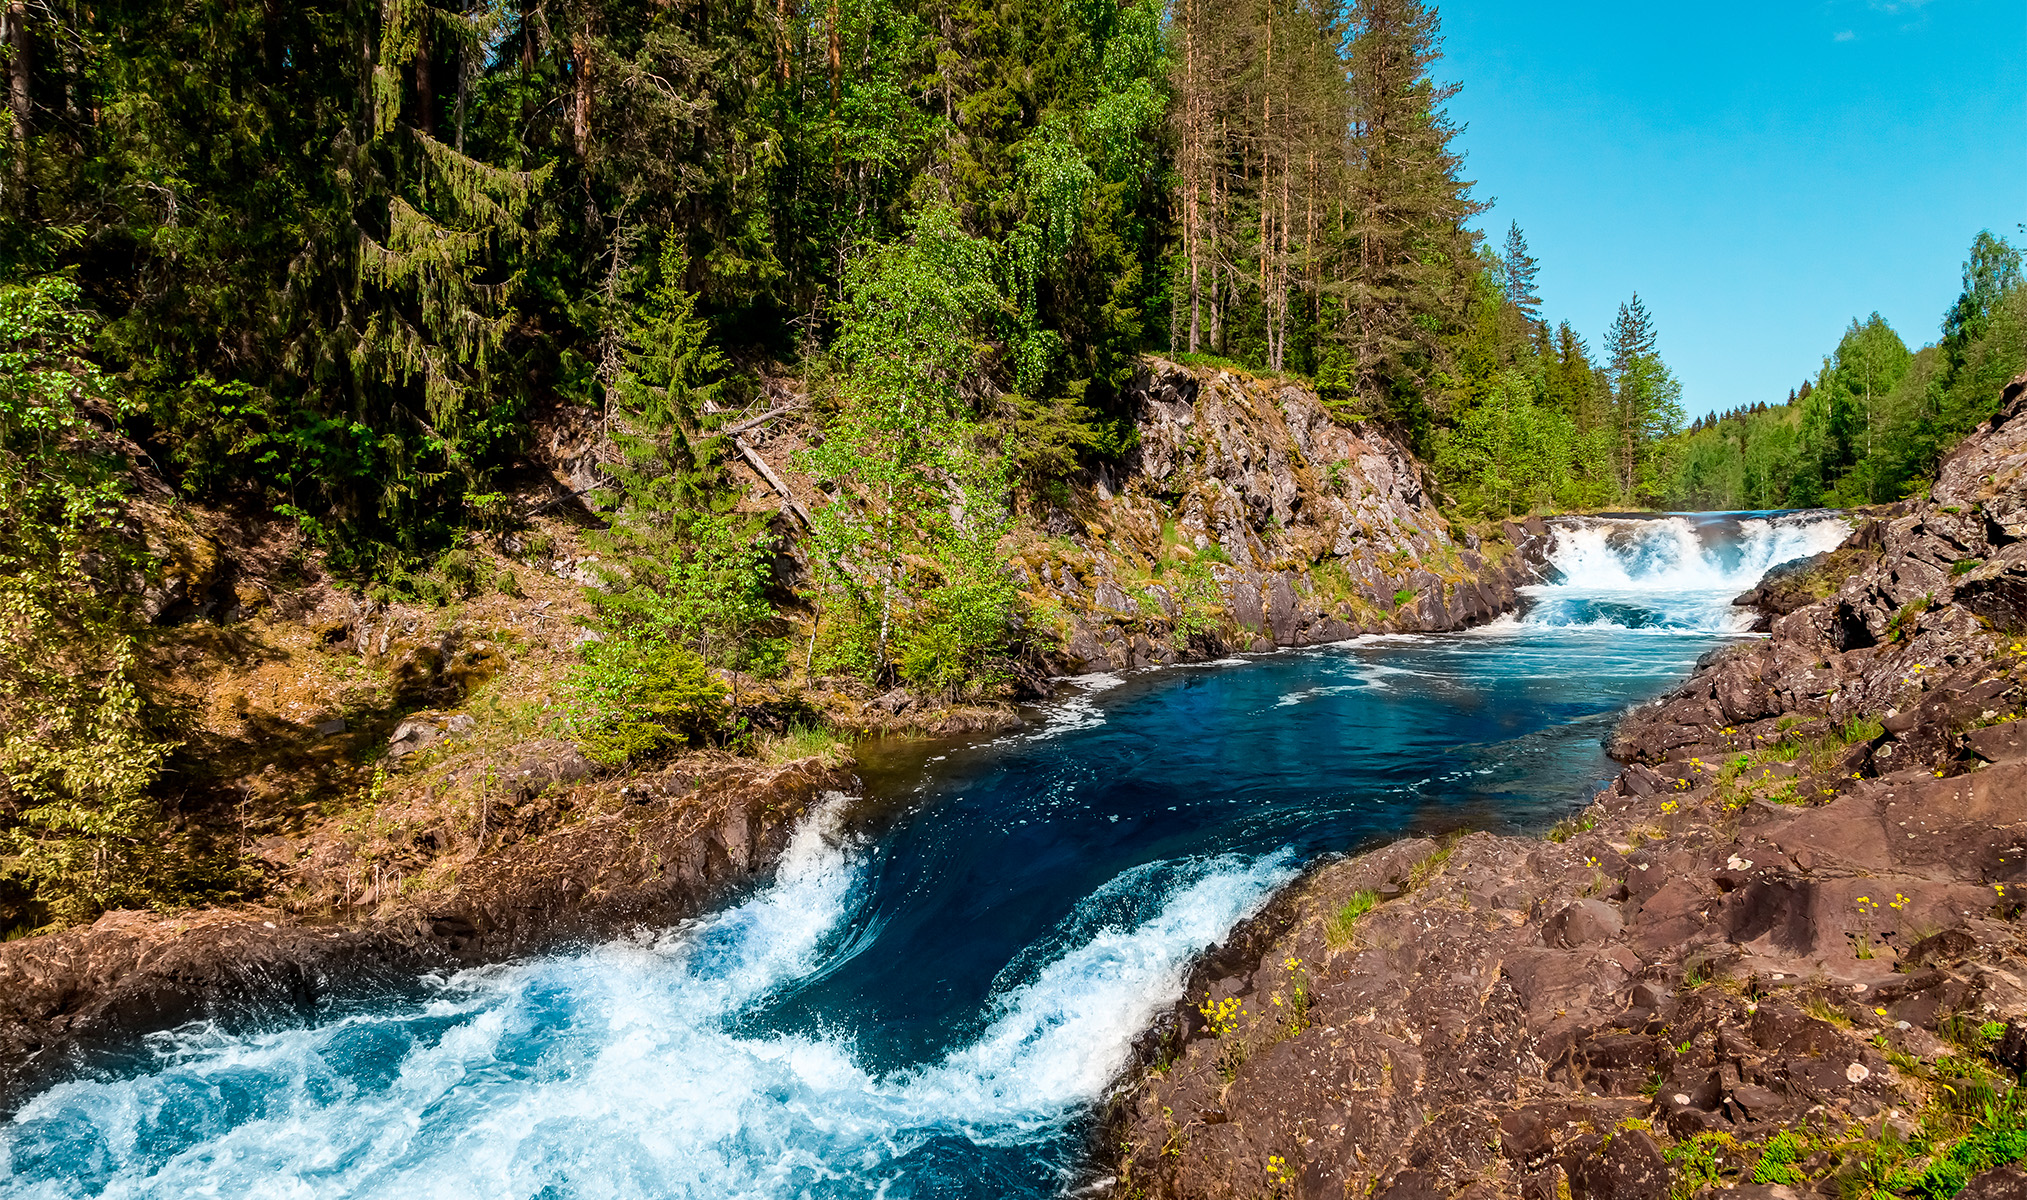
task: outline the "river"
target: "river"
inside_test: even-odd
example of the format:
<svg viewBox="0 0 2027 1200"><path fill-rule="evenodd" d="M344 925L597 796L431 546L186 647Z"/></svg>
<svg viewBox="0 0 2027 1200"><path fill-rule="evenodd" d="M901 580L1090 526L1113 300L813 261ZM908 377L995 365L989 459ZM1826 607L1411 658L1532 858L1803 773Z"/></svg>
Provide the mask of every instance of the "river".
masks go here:
<svg viewBox="0 0 2027 1200"><path fill-rule="evenodd" d="M575 952L428 980L422 998L332 1013L314 1026L232 1034L201 1026L161 1035L124 1076L62 1084L31 1101L0 1132L0 1190L11 1196L580 1198L673 1197L1054 1197L1087 1181L1091 1115L1149 1017L1176 999L1188 961L1318 857L1361 850L1405 834L1472 828L1535 833L1578 808L1613 774L1601 741L1623 710L1658 695L1749 619L1728 603L1773 564L1835 546L1847 527L1834 515L1804 513L1563 520L1556 525L1556 582L1528 589L1524 613L1464 634L1369 637L1337 645L1077 681L1026 730L990 741L878 744L863 751L865 797L835 797L798 831L772 882L710 917Z"/></svg>

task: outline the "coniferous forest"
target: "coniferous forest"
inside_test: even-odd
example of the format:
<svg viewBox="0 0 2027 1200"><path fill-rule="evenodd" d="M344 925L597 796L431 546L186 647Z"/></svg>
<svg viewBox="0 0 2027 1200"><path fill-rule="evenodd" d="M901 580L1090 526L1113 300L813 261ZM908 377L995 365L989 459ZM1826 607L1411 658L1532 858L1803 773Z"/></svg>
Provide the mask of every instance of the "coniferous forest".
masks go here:
<svg viewBox="0 0 2027 1200"><path fill-rule="evenodd" d="M846 373L869 289L909 286L897 256L928 255L963 312L963 402L978 419L1019 435L1021 465L1040 473L1107 453L1111 404L1140 351L1200 354L1309 378L1347 413L1390 420L1436 457L1459 497L1481 508L1889 498L1918 478L2017 356L2018 257L2002 240L1981 237L1938 346L1915 357L1879 322L1856 324L1789 412L1739 412L1679 440L1679 389L1656 354L1654 320L1633 296L1598 350L1542 312L1533 259L1517 226L1489 246L1465 223L1480 213L1445 110L1437 13L1419 0L1334 4L1003 4L437 5L402 0L378 5L15 5L8 20L12 132L3 269L92 326L81 342L150 458L193 498L255 495L298 514L366 574L413 567L498 506L493 474L518 453L531 407L560 400L604 405L627 389L629 339L655 297L682 294L734 391L765 365L816 365Z"/></svg>

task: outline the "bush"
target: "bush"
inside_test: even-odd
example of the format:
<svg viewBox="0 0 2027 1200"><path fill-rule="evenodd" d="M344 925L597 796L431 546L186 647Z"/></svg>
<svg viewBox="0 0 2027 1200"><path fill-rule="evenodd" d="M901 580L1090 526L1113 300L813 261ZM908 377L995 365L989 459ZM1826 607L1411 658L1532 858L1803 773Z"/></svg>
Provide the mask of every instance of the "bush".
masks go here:
<svg viewBox="0 0 2027 1200"><path fill-rule="evenodd" d="M166 881L188 858L174 845L150 789L171 746L151 731L138 678L136 583L151 566L121 526L126 517L123 461L104 425L133 411L109 380L83 356L94 325L68 281L46 278L24 286L0 287L0 790L20 802L20 825L0 834L5 872L31 889L38 907L58 923L87 920L109 907L169 902L177 888Z"/></svg>
<svg viewBox="0 0 2027 1200"><path fill-rule="evenodd" d="M730 691L697 654L677 644L621 638L586 644L583 664L571 677L570 685L578 705L580 724L578 739L588 757L610 766L655 757L686 746L727 743L738 733L726 700Z"/></svg>

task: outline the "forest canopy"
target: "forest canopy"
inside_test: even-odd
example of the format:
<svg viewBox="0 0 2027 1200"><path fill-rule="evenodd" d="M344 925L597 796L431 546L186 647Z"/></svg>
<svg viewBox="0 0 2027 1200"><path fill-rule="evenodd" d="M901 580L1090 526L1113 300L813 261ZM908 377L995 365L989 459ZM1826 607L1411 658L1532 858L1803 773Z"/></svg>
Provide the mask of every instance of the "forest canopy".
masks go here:
<svg viewBox="0 0 2027 1200"><path fill-rule="evenodd" d="M1814 378L1803 382L1781 404L1760 403L1705 417L1661 447L1661 456L1671 464L1666 500L1670 508L1777 508L1860 505L1898 500L1926 488L1942 455L1996 411L2004 384L2027 368L2027 286L2018 249L1987 231L1976 236L1963 265L1961 294L1941 318L1938 341L1913 351L1877 312L1853 320Z"/></svg>
<svg viewBox="0 0 2027 1200"><path fill-rule="evenodd" d="M591 1L114 3L17 6L8 28L12 156L1 192L0 271L13 283L65 278L100 322L92 357L132 404L122 427L189 498L261 502L303 521L346 572L379 579L425 569L465 532L506 518L500 473L526 452L532 413L556 403L604 407L622 389L623 342L672 261L726 370L731 408L762 364L808 370L848 339L859 266L916 237L935 211L979 247L991 298L974 311L966 402L1030 482L1118 452L1116 399L1140 352L1198 354L1311 379L1347 416L1386 419L1437 456L1474 508L1658 499L1647 442L1671 426L1675 393L1636 297L1600 362L1574 332L1544 324L1523 235L1484 247L1439 72L1439 19L1423 1L1032 0L613 6Z"/></svg>

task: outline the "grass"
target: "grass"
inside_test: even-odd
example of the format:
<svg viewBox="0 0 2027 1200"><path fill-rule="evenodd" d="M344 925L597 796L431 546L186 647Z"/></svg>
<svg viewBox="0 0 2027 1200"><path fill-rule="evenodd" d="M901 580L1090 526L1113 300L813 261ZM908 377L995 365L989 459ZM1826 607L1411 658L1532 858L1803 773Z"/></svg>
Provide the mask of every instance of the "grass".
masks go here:
<svg viewBox="0 0 2027 1200"><path fill-rule="evenodd" d="M1720 1184L1741 1146L1730 1134L1712 1132L1700 1134L1667 1149L1663 1156L1675 1169L1670 1195L1677 1200L1685 1200L1706 1188Z"/></svg>
<svg viewBox="0 0 2027 1200"><path fill-rule="evenodd" d="M1459 835L1451 835L1443 840L1440 846L1412 868L1409 883L1410 889L1420 889L1436 874L1444 867L1453 855Z"/></svg>
<svg viewBox="0 0 2027 1200"><path fill-rule="evenodd" d="M1851 1029L1854 1025L1849 1015L1822 997L1816 996L1808 999L1804 1004L1804 1011L1811 1017L1842 1029Z"/></svg>
<svg viewBox="0 0 2027 1200"><path fill-rule="evenodd" d="M1357 922L1378 903L1377 891L1366 889L1358 891L1330 917L1326 924L1325 931L1326 944L1333 950L1342 949L1354 942Z"/></svg>
<svg viewBox="0 0 2027 1200"><path fill-rule="evenodd" d="M1886 731L1877 717L1856 716L1814 737L1799 736L1792 725L1784 726L1782 739L1753 751L1734 755L1712 776L1718 802L1725 809L1736 812L1759 800L1786 805L1804 805L1812 799L1800 793L1803 781L1812 776L1826 776L1838 773L1840 759L1851 747L1878 739ZM1790 775L1776 776L1771 768L1775 764L1791 764L1795 769Z"/></svg>
<svg viewBox="0 0 2027 1200"><path fill-rule="evenodd" d="M1904 641L1910 636L1920 617L1934 605L1934 595L1925 595L1905 604L1888 618L1885 639L1889 644Z"/></svg>
<svg viewBox="0 0 2027 1200"><path fill-rule="evenodd" d="M781 734L762 737L755 746L756 754L762 761L777 765L810 758L820 758L830 762L849 753L849 745L833 731L825 727L794 724Z"/></svg>
<svg viewBox="0 0 2027 1200"><path fill-rule="evenodd" d="M2006 1031L2006 1023L1995 1021L1980 1021L1971 1016L1959 1013L1945 1019L1938 1027L1939 1034L1960 1048L1974 1055L1989 1054Z"/></svg>
<svg viewBox="0 0 2027 1200"><path fill-rule="evenodd" d="M1560 844L1581 833L1590 831L1598 825L1598 819L1593 815L1586 813L1560 820L1545 835L1547 840Z"/></svg>

